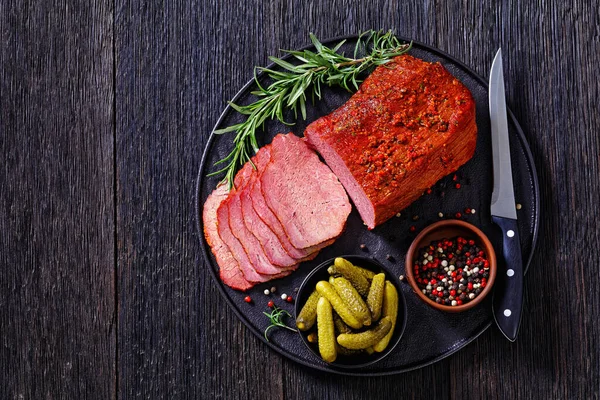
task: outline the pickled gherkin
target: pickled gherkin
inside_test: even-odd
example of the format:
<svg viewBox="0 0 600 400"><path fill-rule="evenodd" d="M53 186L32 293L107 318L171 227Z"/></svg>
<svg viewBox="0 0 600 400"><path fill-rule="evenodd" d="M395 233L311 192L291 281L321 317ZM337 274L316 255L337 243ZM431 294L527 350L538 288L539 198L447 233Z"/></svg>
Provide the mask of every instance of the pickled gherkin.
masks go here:
<svg viewBox="0 0 600 400"><path fill-rule="evenodd" d="M371 326L371 314L367 305L358 292L348 280L342 277L334 279L333 287L342 299L348 306L354 315L364 326Z"/></svg>
<svg viewBox="0 0 600 400"><path fill-rule="evenodd" d="M319 351L324 361L329 362L333 362L337 357L336 340L332 312L332 307L329 301L325 297L320 297L317 304L317 323L318 345Z"/></svg>
<svg viewBox="0 0 600 400"><path fill-rule="evenodd" d="M359 267L360 266L355 266L355 268L361 272L365 277L368 281L372 280L376 273L372 271L365 268Z"/></svg>
<svg viewBox="0 0 600 400"><path fill-rule="evenodd" d="M336 333L340 334L341 333L350 333L351 331L350 327L347 326L342 320L336 312L334 312L333 315L334 324L336 332Z"/></svg>
<svg viewBox="0 0 600 400"><path fill-rule="evenodd" d="M367 304L373 320L377 320L380 319L383 300L385 281L385 276L384 272L379 274L375 275L371 283L370 289L367 298Z"/></svg>
<svg viewBox="0 0 600 400"><path fill-rule="evenodd" d="M391 330L392 324L390 317L383 317L374 328L363 332L342 334L338 335L337 340L338 344L348 349L354 350L365 349L374 345L381 341Z"/></svg>
<svg viewBox="0 0 600 400"><path fill-rule="evenodd" d="M382 314L384 318L390 318L392 325L391 330L377 343L373 347L376 352L383 352L388 345L390 341L397 322L398 306L398 293L394 285L387 281L385 283L383 304L382 309Z"/></svg>
<svg viewBox="0 0 600 400"><path fill-rule="evenodd" d="M320 296L318 292L314 290L309 297L306 302L299 314L296 320L296 325L300 330L305 331L310 329L315 324L317 312L316 311L317 303Z"/></svg>
<svg viewBox="0 0 600 400"><path fill-rule="evenodd" d="M349 326L354 329L359 329L363 326L362 322L358 320L330 283L326 281L319 281L316 286L316 289L321 296L327 298L341 319Z"/></svg>
<svg viewBox="0 0 600 400"><path fill-rule="evenodd" d="M358 266L354 265L354 268L362 274L367 280L367 281L371 281L376 274L376 273L368 269ZM342 275L341 274L334 265L333 265L328 268L328 273L331 275L335 275L337 276Z"/></svg>
<svg viewBox="0 0 600 400"><path fill-rule="evenodd" d="M361 270L345 259L340 257L337 257L334 262L334 266L330 267L331 271L342 276L348 280L353 285L360 295L366 297L368 294L370 287L370 285L367 279Z"/></svg>

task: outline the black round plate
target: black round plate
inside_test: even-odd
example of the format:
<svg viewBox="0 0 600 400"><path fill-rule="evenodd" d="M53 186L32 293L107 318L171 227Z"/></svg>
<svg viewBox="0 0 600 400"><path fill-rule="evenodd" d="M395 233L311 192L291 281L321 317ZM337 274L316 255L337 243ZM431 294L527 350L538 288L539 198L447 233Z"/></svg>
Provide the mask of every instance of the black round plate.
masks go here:
<svg viewBox="0 0 600 400"><path fill-rule="evenodd" d="M207 178L207 174L215 170L214 163L227 155L232 149L233 134L217 135L211 134L201 162L197 185L197 222L206 264L224 298L240 319L255 335L280 354L299 363L319 370L350 375L373 376L398 373L422 367L444 358L465 346L489 327L492 321L491 295L472 310L456 314L444 313L426 305L414 294L408 284L402 285L408 312L406 329L399 344L391 354L379 362L359 370L341 370L333 368L314 355L302 342L298 334L282 329L271 330L268 343L262 333L269 323L262 311L269 311L267 304L270 299L293 315L293 305L280 299L280 294L285 293L293 296L306 276L321 262L342 254L355 254L371 256L399 275L404 273L404 259L412 239L425 226L440 219L439 211L446 217L454 217L459 211L465 220L479 227L491 240L498 254L502 254L501 236L496 226L491 223L490 204L492 189L492 157L487 82L463 64L437 49L415 42L409 54L431 62L439 62L470 89L476 103L476 120L478 128L478 138L475 156L456 173L456 182L451 175L436 183L431 194L425 194L402 212L401 217L395 217L371 231L367 230L355 209L351 214L344 233L334 244L323 250L314 260L302 264L297 271L285 278L258 285L246 293L233 290L223 284L218 277L218 267L204 238L201 216L202 205L222 177ZM539 222L539 186L531 152L521 129L513 114L509 110L509 130L516 201L523 206L518 212L518 218L523 256L527 268L531 260L537 237ZM301 137L307 124L337 108L352 95L342 89L330 89L323 92L323 99L313 106L307 105L307 121L298 120L294 126L288 127L277 122L269 122L258 139L261 145L268 144L277 133L291 131ZM223 128L242 121L242 117L228 105L214 128ZM232 100L236 103L245 105L253 100L254 81L249 81ZM351 55L357 36L324 41L326 45L333 46L343 39L348 39L342 50ZM263 290L272 286L277 286L277 295L265 296ZM243 299L248 293L255 301L251 304L245 303ZM465 208L477 210L475 214L465 214ZM365 253L359 248L364 243L369 250ZM456 189L455 183L461 183L460 189Z"/></svg>

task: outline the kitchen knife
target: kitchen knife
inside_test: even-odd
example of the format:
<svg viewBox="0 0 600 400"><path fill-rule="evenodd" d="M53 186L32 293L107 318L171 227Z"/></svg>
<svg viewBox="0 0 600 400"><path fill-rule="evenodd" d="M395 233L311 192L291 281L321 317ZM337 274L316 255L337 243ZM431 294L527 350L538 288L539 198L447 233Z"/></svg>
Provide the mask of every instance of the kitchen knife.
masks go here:
<svg viewBox="0 0 600 400"><path fill-rule="evenodd" d="M491 213L493 222L499 226L502 231L503 247L503 257L498 257L499 265L493 303L493 312L497 325L505 336L512 342L516 339L521 317L523 298L523 268L513 184L510 151L503 72L501 49L499 49L494 59L490 73L489 86L489 101L493 158L493 188L491 204Z"/></svg>

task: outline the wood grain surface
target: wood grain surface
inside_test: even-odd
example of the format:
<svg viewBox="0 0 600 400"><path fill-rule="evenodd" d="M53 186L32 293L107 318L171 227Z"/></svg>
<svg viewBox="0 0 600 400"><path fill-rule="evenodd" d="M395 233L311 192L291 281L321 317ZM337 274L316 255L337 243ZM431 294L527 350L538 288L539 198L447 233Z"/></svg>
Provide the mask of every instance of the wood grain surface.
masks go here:
<svg viewBox="0 0 600 400"><path fill-rule="evenodd" d="M0 152L3 158L0 175L0 399L113 398L116 393L116 338L114 186L114 118L112 6L109 1L99 1L88 7L47 2L0 1Z"/></svg>
<svg viewBox="0 0 600 400"><path fill-rule="evenodd" d="M80 398L259 399L471 398L578 399L600 398L599 338L600 301L598 204L600 197L600 124L597 61L600 50L600 16L592 2L518 2L438 1L184 1L94 0L89 2L0 0L0 149L4 158L0 181L0 399ZM536 161L542 194L542 225L536 254L526 279L526 302L519 339L511 344L493 327L454 356L426 368L393 377L355 379L316 373L280 357L251 334L221 299L202 258L195 223L195 183L204 145L226 102L251 78L253 65L265 65L270 54L307 45L310 31L323 39L372 29L386 29L444 50L486 77L497 47L503 47L508 102L523 127Z"/></svg>

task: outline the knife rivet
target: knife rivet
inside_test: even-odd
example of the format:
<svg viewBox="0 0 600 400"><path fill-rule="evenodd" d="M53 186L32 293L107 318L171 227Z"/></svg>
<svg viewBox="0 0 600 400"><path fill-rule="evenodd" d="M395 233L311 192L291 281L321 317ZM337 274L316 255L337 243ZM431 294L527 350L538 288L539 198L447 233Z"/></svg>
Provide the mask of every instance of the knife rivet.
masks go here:
<svg viewBox="0 0 600 400"><path fill-rule="evenodd" d="M507 236L511 238L514 237L515 233L513 230L508 230L507 232Z"/></svg>
<svg viewBox="0 0 600 400"><path fill-rule="evenodd" d="M506 276L512 277L514 274L514 270L512 269L508 269L506 273L508 275Z"/></svg>
<svg viewBox="0 0 600 400"><path fill-rule="evenodd" d="M510 316L512 313L510 309L505 309L504 312L504 316L509 317L510 317Z"/></svg>

